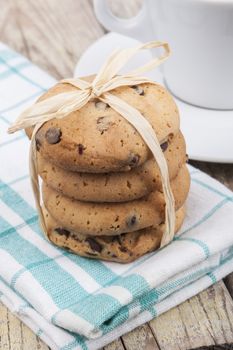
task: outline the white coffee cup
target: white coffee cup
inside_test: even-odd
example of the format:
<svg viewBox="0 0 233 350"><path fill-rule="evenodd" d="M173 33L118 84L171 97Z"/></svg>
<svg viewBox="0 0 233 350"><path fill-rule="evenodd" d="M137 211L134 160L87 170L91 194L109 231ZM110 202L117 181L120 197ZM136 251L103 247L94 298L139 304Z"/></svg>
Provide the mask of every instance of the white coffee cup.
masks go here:
<svg viewBox="0 0 233 350"><path fill-rule="evenodd" d="M135 17L128 19L117 18L109 9L107 0L93 0L96 15L99 21L109 30L121 33L143 41L155 39L168 42L172 51L172 55L164 65L164 76L166 84L173 94L184 101L202 107L218 109L233 109L233 0L144 0L142 7Z"/></svg>

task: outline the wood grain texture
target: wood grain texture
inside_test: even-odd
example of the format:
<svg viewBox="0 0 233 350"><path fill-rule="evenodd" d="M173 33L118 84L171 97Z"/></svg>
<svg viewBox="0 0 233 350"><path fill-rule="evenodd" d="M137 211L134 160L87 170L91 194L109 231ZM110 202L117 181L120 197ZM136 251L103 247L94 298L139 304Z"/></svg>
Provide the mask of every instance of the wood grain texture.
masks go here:
<svg viewBox="0 0 233 350"><path fill-rule="evenodd" d="M42 68L58 79L71 76L75 65L81 54L90 44L105 33L105 29L97 22L93 11L92 0L51 0L0 0L0 39L14 49L20 52ZM224 343L233 341L233 302L223 282L219 283L148 323L125 335L116 341L104 347L104 350L153 350L162 349L170 350L195 348L199 346ZM0 350L48 350L48 347L0 303ZM233 190L233 165L198 162L191 161L193 165L214 177ZM122 17L129 17L136 14L143 0L108 0L112 5L113 12ZM225 279L228 290L233 297L233 273Z"/></svg>
<svg viewBox="0 0 233 350"><path fill-rule="evenodd" d="M122 336L122 340L125 347L125 349L130 350L139 350L137 349L146 350L159 350L159 348L152 332L148 324L143 324L145 325L140 326L134 330Z"/></svg>
<svg viewBox="0 0 233 350"><path fill-rule="evenodd" d="M188 300L177 307L172 309L160 316L160 317L149 322L149 324L155 336L161 350L184 350L206 345L229 343L233 342L233 305L232 300L227 290L222 281L218 282L218 283Z"/></svg>
<svg viewBox="0 0 233 350"><path fill-rule="evenodd" d="M0 349L3 350L47 350L49 349L32 331L17 318L11 313L8 310L1 302L0 304Z"/></svg>
<svg viewBox="0 0 233 350"><path fill-rule="evenodd" d="M57 0L14 0L12 1L0 0L0 8L5 10L0 11L0 30L1 40L16 50L22 53L39 66L58 79L66 77L72 76L74 66L83 51L87 48L90 43L94 41L104 33L103 29L99 26L89 2L85 0L59 0L59 6Z"/></svg>
<svg viewBox="0 0 233 350"><path fill-rule="evenodd" d="M104 347L104 350L125 350L124 346L122 342L121 338L117 340Z"/></svg>

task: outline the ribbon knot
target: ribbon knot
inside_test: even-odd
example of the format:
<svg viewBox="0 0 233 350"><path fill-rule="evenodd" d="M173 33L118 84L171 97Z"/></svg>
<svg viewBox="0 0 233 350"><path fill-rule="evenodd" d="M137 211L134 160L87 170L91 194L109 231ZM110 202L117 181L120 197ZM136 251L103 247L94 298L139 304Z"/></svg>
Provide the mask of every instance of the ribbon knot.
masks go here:
<svg viewBox="0 0 233 350"><path fill-rule="evenodd" d="M90 97L93 98L97 98L101 96L102 92L102 91L97 88L94 84L91 84L90 89L89 87Z"/></svg>
<svg viewBox="0 0 233 350"><path fill-rule="evenodd" d="M44 231L47 232L42 209L37 167L37 155L35 141L35 137L36 133L45 122L54 118L60 119L65 117L72 112L80 109L88 103L93 98L97 98L107 104L126 119L139 133L151 151L160 170L165 201L165 232L162 238L161 246L168 244L172 239L174 235L175 225L175 216L174 201L170 186L170 182L167 165L157 137L151 125L139 111L115 95L110 93L110 91L122 86L131 86L143 83L156 84L142 74L155 68L168 58L170 51L168 44L163 42L156 42L152 41L138 46L134 48L130 48L114 51L107 59L91 83L83 79L77 78L62 80L62 82L75 86L78 90L61 93L46 99L35 104L22 112L15 122L8 130L9 134L34 125L30 149L30 171L32 186L41 224ZM161 57L155 57L150 61L134 70L123 75L119 75L121 68L134 56L141 50L147 49L158 48L163 48L165 52Z"/></svg>

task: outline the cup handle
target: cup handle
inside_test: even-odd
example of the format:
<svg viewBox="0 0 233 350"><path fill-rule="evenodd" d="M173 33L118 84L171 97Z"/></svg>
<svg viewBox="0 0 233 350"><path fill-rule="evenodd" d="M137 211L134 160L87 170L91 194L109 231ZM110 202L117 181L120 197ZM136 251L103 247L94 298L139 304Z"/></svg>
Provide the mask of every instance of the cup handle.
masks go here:
<svg viewBox="0 0 233 350"><path fill-rule="evenodd" d="M138 14L130 19L126 19L120 18L114 15L109 8L107 0L93 0L94 7L95 13L97 18L101 23L107 30L117 32L121 34L127 35L134 38L142 41L151 40L154 35L151 35L152 29L148 22L146 5L147 1L144 1L140 10Z"/></svg>

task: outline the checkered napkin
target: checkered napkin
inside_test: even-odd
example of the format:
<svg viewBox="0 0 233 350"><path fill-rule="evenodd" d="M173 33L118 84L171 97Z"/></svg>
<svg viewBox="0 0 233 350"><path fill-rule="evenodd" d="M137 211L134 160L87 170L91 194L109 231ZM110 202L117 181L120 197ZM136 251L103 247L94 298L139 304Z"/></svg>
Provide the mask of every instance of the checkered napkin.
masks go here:
<svg viewBox="0 0 233 350"><path fill-rule="evenodd" d="M191 188L187 203L187 217L179 235L165 248L157 252L149 254L132 263L124 265L91 260L71 254L50 244L45 238L39 227L28 174L28 155L29 143L23 132L12 135L6 133L7 128L20 112L56 81L22 57L0 43L0 300L53 349L67 350L72 349L98 349L128 331L162 313L189 298L233 271L233 195L227 188L195 168L189 167L192 179Z"/></svg>

